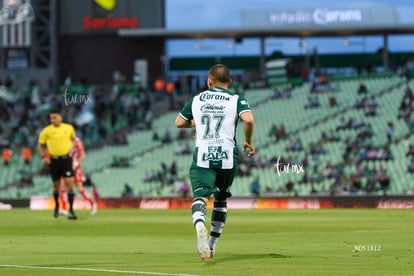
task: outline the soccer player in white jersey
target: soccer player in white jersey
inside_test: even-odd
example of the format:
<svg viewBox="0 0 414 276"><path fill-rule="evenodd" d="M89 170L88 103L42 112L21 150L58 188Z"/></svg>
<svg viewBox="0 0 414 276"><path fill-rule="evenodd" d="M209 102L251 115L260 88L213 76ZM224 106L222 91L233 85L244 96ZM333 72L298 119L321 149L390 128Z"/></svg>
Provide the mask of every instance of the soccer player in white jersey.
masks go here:
<svg viewBox="0 0 414 276"><path fill-rule="evenodd" d="M237 162L238 150L235 137L236 133L236 128L239 118L243 121L245 139L243 143L243 150L250 157L254 155L255 151L252 141L254 128L254 119L248 103L243 96L235 94L228 90L232 82L228 67L222 64L216 64L208 72L207 90L193 97L184 107L177 116L175 124L177 128L196 128L196 142L190 173L191 184L194 198L191 209L193 222L197 236L197 247L199 256L204 260L211 258L215 252L215 247L225 225L227 214L227 198L231 197L230 189L237 170ZM205 223L206 219L206 208L209 198L214 194L214 206L211 217L211 228L209 238Z"/></svg>
<svg viewBox="0 0 414 276"><path fill-rule="evenodd" d="M78 191L82 196L86 200L90 203L91 209L91 215L96 215L97 211L97 203L95 199L92 199L86 190L83 186L83 183L85 179L81 165L81 162L86 158L85 150L81 139L77 137L73 142L73 146L71 151L70 156L72 160L72 166L75 173L74 179L74 183L75 183ZM65 212L65 206L67 206L66 201L67 196L66 195L66 189L63 187L61 187L60 196L62 203L62 208L61 213L64 214Z"/></svg>

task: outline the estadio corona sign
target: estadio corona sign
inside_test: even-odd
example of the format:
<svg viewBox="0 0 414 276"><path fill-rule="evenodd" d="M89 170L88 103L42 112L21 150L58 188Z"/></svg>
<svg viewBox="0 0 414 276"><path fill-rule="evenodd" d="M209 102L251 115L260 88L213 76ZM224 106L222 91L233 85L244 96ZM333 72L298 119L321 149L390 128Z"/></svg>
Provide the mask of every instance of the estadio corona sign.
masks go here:
<svg viewBox="0 0 414 276"><path fill-rule="evenodd" d="M270 23L275 24L304 24L313 23L319 25L325 25L337 23L342 23L361 22L363 17L361 9L337 9L317 8L312 11L307 12L307 11L300 10L292 12L283 12L277 13L277 12L269 14L269 19Z"/></svg>
<svg viewBox="0 0 414 276"><path fill-rule="evenodd" d="M264 10L254 9L241 11L240 16L241 27L253 27L293 29L301 28L302 29L310 29L341 28L374 26L389 25L393 25L398 24L400 20L399 15L394 6L381 5L369 6L361 6L356 5L352 6L337 6L323 7L323 6L311 8L284 9L272 10L273 9Z"/></svg>

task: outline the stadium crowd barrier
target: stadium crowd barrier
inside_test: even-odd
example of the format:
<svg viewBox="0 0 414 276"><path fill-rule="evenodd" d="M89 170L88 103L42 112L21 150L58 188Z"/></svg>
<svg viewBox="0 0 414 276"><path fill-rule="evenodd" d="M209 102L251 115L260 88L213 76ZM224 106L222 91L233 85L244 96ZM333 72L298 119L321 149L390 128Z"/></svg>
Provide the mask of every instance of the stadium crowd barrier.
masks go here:
<svg viewBox="0 0 414 276"><path fill-rule="evenodd" d="M414 209L414 196L337 196L333 197L265 197L261 198L245 197L237 197L228 199L228 205L229 209L318 209L343 208L367 208L390 209ZM140 197L133 197L129 198L105 198L99 199L98 206L100 209L115 208L160 209L190 209L193 199L189 197L142 198ZM36 210L51 210L54 206L54 202L52 197L37 196L30 199L29 206L24 206ZM77 196L74 207L76 209L90 209L89 203ZM213 208L213 201L210 201L208 205L209 210ZM14 204L10 202L3 202L5 203Z"/></svg>

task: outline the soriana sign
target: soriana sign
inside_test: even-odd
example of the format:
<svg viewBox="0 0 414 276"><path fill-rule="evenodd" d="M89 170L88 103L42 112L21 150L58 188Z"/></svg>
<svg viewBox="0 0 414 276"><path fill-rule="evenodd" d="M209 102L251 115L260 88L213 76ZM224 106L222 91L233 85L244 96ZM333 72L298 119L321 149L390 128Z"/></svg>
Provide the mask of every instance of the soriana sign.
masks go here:
<svg viewBox="0 0 414 276"><path fill-rule="evenodd" d="M101 18L103 17L99 17L85 16L83 19L83 29L86 30L96 30L109 29L132 28L137 28L139 24L139 21L137 17L113 17L110 13L108 16Z"/></svg>
<svg viewBox="0 0 414 276"><path fill-rule="evenodd" d="M83 19L83 30L96 30L109 29L132 28L137 28L139 22L137 17L114 17L111 13L104 17L100 17L86 16ZM95 4L99 6L103 9L110 12L114 10L116 6L116 0L94 0Z"/></svg>
<svg viewBox="0 0 414 276"><path fill-rule="evenodd" d="M158 28L165 28L164 19L164 0L108 0L59 0L59 14L58 18L59 22L59 35L71 35L111 34L117 34L119 29Z"/></svg>

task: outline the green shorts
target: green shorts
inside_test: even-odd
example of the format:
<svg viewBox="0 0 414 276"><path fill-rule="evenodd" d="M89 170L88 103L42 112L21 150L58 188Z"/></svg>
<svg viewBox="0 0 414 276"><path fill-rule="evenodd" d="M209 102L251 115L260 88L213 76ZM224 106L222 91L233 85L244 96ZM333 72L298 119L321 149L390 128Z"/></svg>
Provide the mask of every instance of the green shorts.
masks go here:
<svg viewBox="0 0 414 276"><path fill-rule="evenodd" d="M234 153L233 165L233 169L220 169L204 168L196 166L196 156L197 152L195 152L192 164L189 171L193 195L193 197L204 197L208 198L214 194L215 199L220 200L224 200L232 195L230 191L233 181L235 175L237 171L237 159L238 153L236 147Z"/></svg>
<svg viewBox="0 0 414 276"><path fill-rule="evenodd" d="M216 200L224 200L229 197L231 197L230 189L236 172L236 168L230 169L217 169L203 168L192 165L190 168L190 176L192 189L193 193L193 197L204 197L209 198L213 193Z"/></svg>

